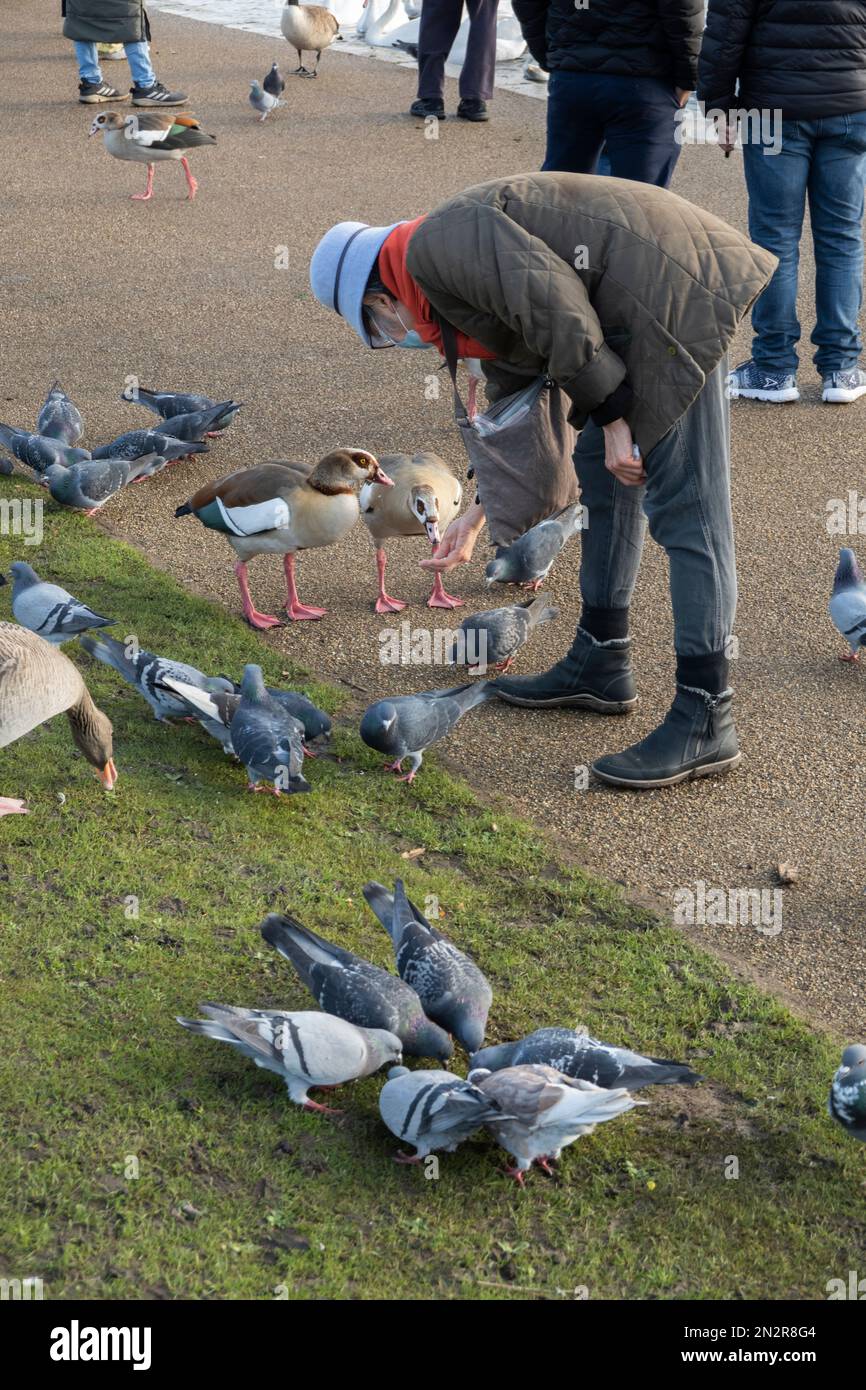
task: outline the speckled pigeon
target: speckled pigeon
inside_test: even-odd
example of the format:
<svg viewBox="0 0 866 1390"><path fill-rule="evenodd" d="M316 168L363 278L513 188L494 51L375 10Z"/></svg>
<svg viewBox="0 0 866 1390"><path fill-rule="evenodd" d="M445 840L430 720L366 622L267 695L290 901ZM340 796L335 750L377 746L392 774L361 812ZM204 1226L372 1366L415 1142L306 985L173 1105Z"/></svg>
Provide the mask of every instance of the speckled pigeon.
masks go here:
<svg viewBox="0 0 866 1390"><path fill-rule="evenodd" d="M91 456L87 449L70 446L59 440L29 433L0 423L0 445L16 458L39 474L44 474L47 468L53 464L68 467L73 464L89 460Z"/></svg>
<svg viewBox="0 0 866 1390"><path fill-rule="evenodd" d="M830 615L836 627L848 643L850 651L840 656L840 660L858 662L860 648L866 645L866 584L853 550L845 546L840 550L838 567L835 574L832 594L829 605Z"/></svg>
<svg viewBox="0 0 866 1390"><path fill-rule="evenodd" d="M199 1007L208 1020L178 1017L177 1022L191 1031L232 1045L262 1068L273 1071L284 1080L291 1100L307 1109L327 1113L340 1113L308 1099L309 1088L336 1086L372 1074L383 1066L401 1059L400 1040L388 1031L358 1027L326 1013L311 1011L285 1012L249 1009L215 1004L204 1004Z"/></svg>
<svg viewBox="0 0 866 1390"><path fill-rule="evenodd" d="M495 557L486 564L485 573L488 584L503 583L528 585L537 590L542 584L559 553L567 542L582 527L582 507L578 501L533 527L509 545L497 547Z"/></svg>
<svg viewBox="0 0 866 1390"><path fill-rule="evenodd" d="M145 698L153 710L157 720L165 722L174 717L186 717L189 713L186 701L179 698L166 682L170 679L204 691L224 690L228 683L219 677L210 677L188 664L159 656L138 647L130 641L123 643L103 633L98 637L83 635L80 644L90 655L110 666Z"/></svg>
<svg viewBox="0 0 866 1390"><path fill-rule="evenodd" d="M165 467L165 458L155 453L150 453L134 460L119 458L95 459L72 464L68 469L54 463L45 470L43 477L53 498L63 505L93 513L98 510L127 485L141 478L149 477Z"/></svg>
<svg viewBox="0 0 866 1390"><path fill-rule="evenodd" d="M169 462L188 455L208 452L209 446L204 442L189 442L178 439L167 432L156 429L140 429L124 433L109 443L93 451L93 459L122 458L133 461L154 452L162 456Z"/></svg>
<svg viewBox="0 0 866 1390"><path fill-rule="evenodd" d="M605 1089L624 1087L634 1091L648 1085L665 1084L693 1085L704 1079L685 1064L646 1056L601 1042L580 1031L564 1028L543 1028L517 1041L485 1048L472 1056L470 1065L495 1071L523 1064L541 1064L549 1066L572 1078L590 1081Z"/></svg>
<svg viewBox="0 0 866 1390"><path fill-rule="evenodd" d="M37 420L37 433L44 438L55 439L69 446L75 446L83 433L83 421L80 412L63 390L59 382L55 380L49 390Z"/></svg>
<svg viewBox="0 0 866 1390"><path fill-rule="evenodd" d="M828 1106L830 1115L855 1139L866 1142L866 1046L857 1044L846 1047L842 1054L841 1065L835 1074L829 1095Z"/></svg>
<svg viewBox="0 0 866 1390"><path fill-rule="evenodd" d="M208 396L192 393L164 392L152 391L140 386L128 386L121 392L121 399L128 402L140 404L163 419L178 415L209 409L218 403Z"/></svg>
<svg viewBox="0 0 866 1390"><path fill-rule="evenodd" d="M29 564L20 561L12 564L10 571L13 580L12 611L16 621L53 645L59 645L90 629L111 626L114 621L99 614L60 586L42 580Z"/></svg>
<svg viewBox="0 0 866 1390"><path fill-rule="evenodd" d="M451 731L461 717L475 706L497 696L489 682L483 681L445 689L380 700L368 707L362 718L360 729L361 738L370 747L392 759L387 768L399 773L403 761L408 757L411 762L410 771L398 779L412 783L423 761L423 754L427 748Z"/></svg>
<svg viewBox="0 0 866 1390"><path fill-rule="evenodd" d="M451 664L466 665L484 671L490 666L503 671L508 669L515 655L526 642L537 625L553 621L560 611L550 605L546 594L539 595L526 605L513 605L471 614L461 624L450 651Z"/></svg>
<svg viewBox="0 0 866 1390"><path fill-rule="evenodd" d="M546 1065L521 1065L491 1073L484 1069L472 1069L468 1078L489 1098L497 1102L507 1118L488 1120L485 1126L501 1146L515 1158L516 1166L505 1170L522 1184L525 1172L536 1162L549 1173L549 1163L558 1158L562 1149L593 1130L596 1125L612 1119L645 1102L633 1100L627 1089L605 1090L588 1081L569 1078Z"/></svg>
<svg viewBox="0 0 866 1390"><path fill-rule="evenodd" d="M455 1037L468 1052L474 1052L483 1042L487 1018L492 1001L492 989L477 965L434 928L406 896L402 880L397 879L393 896L378 882L367 883L363 889L365 899L392 939L399 975L417 992L426 1014Z"/></svg>
<svg viewBox="0 0 866 1390"><path fill-rule="evenodd" d="M380 1114L387 1128L398 1138L415 1146L416 1152L412 1157L399 1150L394 1156L399 1163L419 1163L434 1150L452 1152L487 1121L502 1116L500 1104L471 1083L445 1070L410 1070L400 1065L389 1070L388 1079L379 1096Z"/></svg>
<svg viewBox="0 0 866 1390"><path fill-rule="evenodd" d="M409 985L388 972L325 940L290 917L271 912L261 925L262 936L294 966L299 976L322 1008L360 1026L384 1028L400 1037L406 1055L448 1060L452 1053L452 1044L446 1033L426 1017L418 995Z"/></svg>

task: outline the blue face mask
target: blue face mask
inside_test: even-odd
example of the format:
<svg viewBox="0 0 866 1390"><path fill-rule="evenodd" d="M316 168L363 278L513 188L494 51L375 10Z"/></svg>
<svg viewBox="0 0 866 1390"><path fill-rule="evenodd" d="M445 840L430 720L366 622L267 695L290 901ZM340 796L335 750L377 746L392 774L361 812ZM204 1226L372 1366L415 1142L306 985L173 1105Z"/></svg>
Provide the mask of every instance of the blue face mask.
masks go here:
<svg viewBox="0 0 866 1390"><path fill-rule="evenodd" d="M405 334L403 338L395 344L398 348L419 349L430 349L434 344L423 341L416 329L410 329Z"/></svg>

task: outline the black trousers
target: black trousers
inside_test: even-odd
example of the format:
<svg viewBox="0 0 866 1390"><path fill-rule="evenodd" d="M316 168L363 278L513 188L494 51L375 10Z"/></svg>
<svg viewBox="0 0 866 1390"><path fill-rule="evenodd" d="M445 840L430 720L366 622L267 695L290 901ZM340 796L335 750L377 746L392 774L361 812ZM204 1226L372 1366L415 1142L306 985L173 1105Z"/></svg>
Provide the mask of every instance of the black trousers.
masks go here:
<svg viewBox="0 0 866 1390"><path fill-rule="evenodd" d="M419 67L418 98L442 99L444 90L444 66L461 23L464 0L424 0L420 22L418 63ZM459 98L488 100L493 96L498 0L466 0L470 24L466 54L459 81Z"/></svg>

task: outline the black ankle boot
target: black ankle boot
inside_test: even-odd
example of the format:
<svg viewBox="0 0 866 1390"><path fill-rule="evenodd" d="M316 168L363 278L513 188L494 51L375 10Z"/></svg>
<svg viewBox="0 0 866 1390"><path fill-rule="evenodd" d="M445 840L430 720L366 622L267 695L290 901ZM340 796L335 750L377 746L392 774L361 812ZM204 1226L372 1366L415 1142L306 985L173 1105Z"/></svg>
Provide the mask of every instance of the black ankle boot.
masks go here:
<svg viewBox="0 0 866 1390"><path fill-rule="evenodd" d="M583 708L606 714L624 713L634 708L637 698L630 658L630 638L623 638L600 642L579 626L571 649L552 669L539 675L523 677L500 677L491 683L500 698L512 704L536 708L563 706Z"/></svg>
<svg viewBox="0 0 866 1390"><path fill-rule="evenodd" d="M604 781L615 785L642 788L667 786L691 778L710 775L735 768L742 761L732 714L732 691L728 689L715 696L703 690L678 684L676 696L662 724L640 742L618 754L605 756L593 764L593 770Z"/></svg>

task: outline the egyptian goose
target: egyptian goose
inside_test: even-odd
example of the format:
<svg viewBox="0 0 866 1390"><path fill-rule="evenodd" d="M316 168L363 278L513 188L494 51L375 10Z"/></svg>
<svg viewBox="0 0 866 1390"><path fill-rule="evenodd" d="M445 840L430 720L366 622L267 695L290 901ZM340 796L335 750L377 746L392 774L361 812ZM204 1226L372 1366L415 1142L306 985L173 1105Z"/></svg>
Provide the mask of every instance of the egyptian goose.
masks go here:
<svg viewBox="0 0 866 1390"><path fill-rule="evenodd" d="M155 161L167 160L181 161L189 191L189 200L194 199L198 185L191 172L185 152L194 147L215 144L217 139L202 129L196 117L190 114L136 113L124 116L116 112L103 112L94 119L89 132L91 137L102 132L106 149L116 159L147 163L147 180L145 192L130 196L136 201L149 200L152 196Z"/></svg>
<svg viewBox="0 0 866 1390"><path fill-rule="evenodd" d="M383 542L394 537L426 535L434 549L440 543L441 533L459 513L462 497L461 484L441 458L430 452L422 451L412 455L388 455L382 461L394 488L386 488L374 480L365 484L360 493L360 507L362 519L375 543L379 586L375 609L378 614L402 611L407 603L387 595L384 585L387 558ZM446 593L438 572L428 602L429 607L453 608L462 604L462 600Z"/></svg>
<svg viewBox="0 0 866 1390"><path fill-rule="evenodd" d="M328 454L315 466L275 461L235 473L202 487L174 514L178 517L193 513L206 528L224 533L238 556L235 570L242 597L244 616L251 626L260 630L282 625L277 617L257 612L250 595L247 567L250 559L261 554L283 554L287 591L286 611L291 620L320 619L328 611L300 603L294 576L295 555L297 551L331 545L343 538L359 518L359 507L355 486L372 481L387 487L393 485L372 454L361 449L341 449Z"/></svg>
<svg viewBox="0 0 866 1390"><path fill-rule="evenodd" d="M74 741L97 771L106 790L112 790L118 774L113 761L112 727L108 717L96 707L76 666L58 649L36 634L16 624L0 623L0 748L11 744L33 729L62 712L67 712ZM0 815L22 812L25 808L16 799L0 798Z"/></svg>
<svg viewBox="0 0 866 1390"><path fill-rule="evenodd" d="M298 53L299 65L293 75L316 78L321 52L333 42L339 31L339 24L334 14L322 5L299 4L297 0L287 0L281 15L281 28L284 36ZM311 71L303 67L303 51L310 51L316 53L316 67Z"/></svg>

